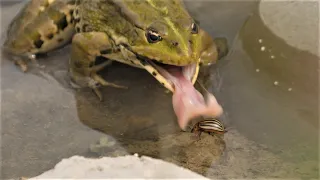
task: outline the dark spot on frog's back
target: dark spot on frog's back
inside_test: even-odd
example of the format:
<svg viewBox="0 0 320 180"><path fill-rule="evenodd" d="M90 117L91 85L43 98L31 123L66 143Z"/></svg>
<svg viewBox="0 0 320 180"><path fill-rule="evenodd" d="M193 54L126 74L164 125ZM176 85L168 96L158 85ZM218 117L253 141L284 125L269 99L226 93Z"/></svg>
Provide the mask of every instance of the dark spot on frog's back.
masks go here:
<svg viewBox="0 0 320 180"><path fill-rule="evenodd" d="M73 5L76 4L76 0L70 0L67 4Z"/></svg>
<svg viewBox="0 0 320 180"><path fill-rule="evenodd" d="M42 41L39 37L39 39L34 41L34 44L36 48L40 49L42 46L44 42L45 41Z"/></svg>
<svg viewBox="0 0 320 180"><path fill-rule="evenodd" d="M101 49L100 54L110 54L112 51L112 49L107 49L106 50L102 50Z"/></svg>
<svg viewBox="0 0 320 180"><path fill-rule="evenodd" d="M79 23L80 22L80 18L75 18L77 19L74 19L75 24Z"/></svg>
<svg viewBox="0 0 320 180"><path fill-rule="evenodd" d="M70 17L70 22L72 25L74 21L74 17L73 14L74 10L71 9L69 12L71 19Z"/></svg>
<svg viewBox="0 0 320 180"><path fill-rule="evenodd" d="M91 32L92 31L89 25L88 24L84 24L82 27L82 32Z"/></svg>
<svg viewBox="0 0 320 180"><path fill-rule="evenodd" d="M67 19L66 15L63 15L61 19L54 23L57 25L58 29L63 31L68 25Z"/></svg>
<svg viewBox="0 0 320 180"><path fill-rule="evenodd" d="M82 63L79 61L75 61L74 64L75 67L78 68L82 68Z"/></svg>
<svg viewBox="0 0 320 180"><path fill-rule="evenodd" d="M54 36L54 34L52 33L48 34L47 37L48 39L52 39Z"/></svg>
<svg viewBox="0 0 320 180"><path fill-rule="evenodd" d="M64 41L64 39L60 38L56 41L58 41L60 43Z"/></svg>

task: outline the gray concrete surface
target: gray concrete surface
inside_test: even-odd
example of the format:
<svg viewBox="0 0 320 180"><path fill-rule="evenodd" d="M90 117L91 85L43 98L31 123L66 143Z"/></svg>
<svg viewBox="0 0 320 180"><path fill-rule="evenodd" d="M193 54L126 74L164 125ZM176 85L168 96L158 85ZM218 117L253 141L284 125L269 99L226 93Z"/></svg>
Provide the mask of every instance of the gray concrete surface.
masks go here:
<svg viewBox="0 0 320 180"><path fill-rule="evenodd" d="M269 16L264 15L264 22L260 17L256 1L233 2L229 1L187 1L187 6L191 13L200 21L202 26L214 36L226 36L231 46L231 53L214 68L216 86L212 88L225 110L222 120L232 129L225 135L223 144L217 137L206 135L197 143L192 140L189 133L180 132L173 115L170 97L156 81L145 72L125 66L115 65L104 73L104 78L131 87L126 92L104 87L103 93L109 95L106 101L100 103L89 90L74 91L67 86L66 68L69 51L69 47L50 54L39 61L47 68L41 71L35 67L28 74L23 74L6 59L1 58L1 122L2 178L15 178L21 176L34 177L51 168L62 159L75 155L82 155L87 157L108 156L137 153L165 160L187 168L210 178L299 178L318 179L318 125L318 58L309 53L295 48L282 39L279 33L274 34L265 24ZM21 5L17 4L13 6L1 6L1 32L3 33L7 25ZM115 142L95 145L101 137L113 138ZM305 31L298 30L291 36L298 35L298 40ZM295 27L286 25L281 30L285 32ZM313 35L308 32L308 37L318 37L318 33ZM295 11L288 11L287 16L294 15ZM309 47L314 47L318 44L309 44ZM261 52L261 46L266 49ZM273 85L276 80L279 85ZM226 150L222 148L225 142ZM301 4L299 8L306 8Z"/></svg>

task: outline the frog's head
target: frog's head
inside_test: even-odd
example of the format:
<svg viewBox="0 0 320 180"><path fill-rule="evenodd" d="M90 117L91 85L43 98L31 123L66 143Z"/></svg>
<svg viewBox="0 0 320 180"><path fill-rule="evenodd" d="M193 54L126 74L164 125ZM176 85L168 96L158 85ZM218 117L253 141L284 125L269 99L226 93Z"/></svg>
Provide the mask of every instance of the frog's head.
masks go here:
<svg viewBox="0 0 320 180"><path fill-rule="evenodd" d="M162 8L152 7L149 8L154 10L153 14L149 12L148 14L140 13L138 18L143 22L138 32L139 38L135 37L135 41L131 46L132 51L136 53L141 61L141 65L159 81L163 85L172 92L174 92L174 86L175 82L180 76L184 76L188 80L195 84L198 74L200 65L215 63L218 58L218 53L216 45L210 35L202 29L199 26L182 6L177 6L173 3Z"/></svg>

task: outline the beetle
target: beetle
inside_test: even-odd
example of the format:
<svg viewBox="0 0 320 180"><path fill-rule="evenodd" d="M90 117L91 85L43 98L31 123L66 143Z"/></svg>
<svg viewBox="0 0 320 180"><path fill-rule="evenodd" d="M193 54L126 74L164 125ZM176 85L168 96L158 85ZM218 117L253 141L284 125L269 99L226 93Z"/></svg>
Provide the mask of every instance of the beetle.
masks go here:
<svg viewBox="0 0 320 180"><path fill-rule="evenodd" d="M215 134L222 135L228 132L223 124L220 120L213 118L204 118L204 120L199 122L195 124L191 131L193 134L194 132L199 139L202 132L205 132L209 134L213 133Z"/></svg>

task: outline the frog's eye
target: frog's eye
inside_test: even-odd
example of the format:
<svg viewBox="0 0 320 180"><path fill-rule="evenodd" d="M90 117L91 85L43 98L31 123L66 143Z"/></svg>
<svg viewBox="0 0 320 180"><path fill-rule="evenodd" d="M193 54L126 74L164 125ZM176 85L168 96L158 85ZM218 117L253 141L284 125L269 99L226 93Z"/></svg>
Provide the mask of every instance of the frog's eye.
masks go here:
<svg viewBox="0 0 320 180"><path fill-rule="evenodd" d="M191 28L191 33L193 34L197 34L198 32L198 25L196 23L192 23Z"/></svg>
<svg viewBox="0 0 320 180"><path fill-rule="evenodd" d="M156 32L152 30L148 30L146 34L147 39L149 43L154 43L162 40L162 37Z"/></svg>

